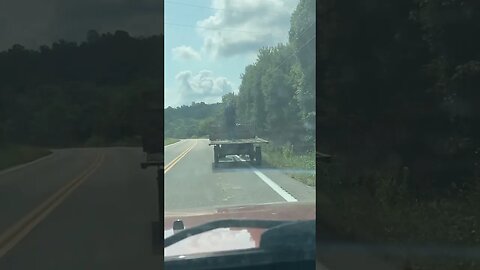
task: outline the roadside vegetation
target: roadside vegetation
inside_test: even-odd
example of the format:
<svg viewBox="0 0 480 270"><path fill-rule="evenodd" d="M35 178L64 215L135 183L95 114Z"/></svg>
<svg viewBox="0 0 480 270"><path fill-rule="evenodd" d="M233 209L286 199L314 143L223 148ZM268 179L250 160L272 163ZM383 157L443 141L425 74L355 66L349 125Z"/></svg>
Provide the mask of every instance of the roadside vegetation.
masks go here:
<svg viewBox="0 0 480 270"><path fill-rule="evenodd" d="M256 61L246 67L244 73L240 75L242 79L238 94L232 93L224 96L223 103L233 103L236 108L237 122L253 124L257 136L269 140L270 144L262 146L265 166L288 170L287 174L297 180L310 186L315 186L315 132L316 126L315 114L315 49L316 45L315 14L315 0L301 0L291 16L291 25L288 33L289 37L288 42L261 48L258 52ZM289 171L300 171L293 173Z"/></svg>
<svg viewBox="0 0 480 270"><path fill-rule="evenodd" d="M480 186L474 187L468 190L459 188L449 196L433 198L428 200L419 198L411 193L406 185L409 181L401 175L396 176L377 173L365 178L346 178L344 171L345 166L339 163L328 165L319 165L318 175L320 179L327 179L317 183L317 212L322 219L327 221L348 239L358 242L405 247L404 251L408 251L407 247L424 247L423 253L413 254L396 254L395 259L401 259L406 269L478 269L479 265L478 258L471 257L462 248L477 248L480 243L480 236L479 232L480 216L477 209L480 204ZM444 253L434 253L440 250ZM350 180L356 179L356 183Z"/></svg>
<svg viewBox="0 0 480 270"><path fill-rule="evenodd" d="M9 144L7 145L0 145L0 171L21 164L30 162L37 159L51 154L51 152L47 149L37 147L22 145Z"/></svg>
<svg viewBox="0 0 480 270"><path fill-rule="evenodd" d="M137 136L121 138L114 141L109 141L109 140L99 136L91 136L85 143L78 146L79 147L114 147L118 146L131 147L141 147L142 143L141 136Z"/></svg>
<svg viewBox="0 0 480 270"><path fill-rule="evenodd" d="M421 258L408 258L411 269L480 269L480 258L467 257L468 252L456 252L453 248L478 246L480 226L479 196L480 174L480 106L480 68L479 39L480 2L460 0L451 1L437 0L354 1L346 5L337 0L318 2L317 28L321 31L318 47L319 61L317 65L317 132L319 149L337 157L331 165L318 163L318 178L323 180L317 184L318 215L331 222L338 228L355 236L356 241L367 242L407 244L418 246L429 245L434 248L446 248L444 255L434 256L435 249L425 250Z"/></svg>
<svg viewBox="0 0 480 270"><path fill-rule="evenodd" d="M262 149L263 160L264 166L282 169L286 169L287 170L286 174L299 181L307 185L314 187L316 185L315 156L314 150L301 153L295 153L292 146L285 146L277 147L270 145L264 145Z"/></svg>
<svg viewBox="0 0 480 270"><path fill-rule="evenodd" d="M164 144L165 146L171 144L175 143L179 141L180 141L180 139L170 138L164 138Z"/></svg>
<svg viewBox="0 0 480 270"><path fill-rule="evenodd" d="M191 105L183 105L175 108L171 107L166 108L164 111L165 126L164 127L165 137L170 138L197 138L208 137L211 131L211 127L216 124L221 117L223 107L223 103L207 104L203 102L192 102Z"/></svg>

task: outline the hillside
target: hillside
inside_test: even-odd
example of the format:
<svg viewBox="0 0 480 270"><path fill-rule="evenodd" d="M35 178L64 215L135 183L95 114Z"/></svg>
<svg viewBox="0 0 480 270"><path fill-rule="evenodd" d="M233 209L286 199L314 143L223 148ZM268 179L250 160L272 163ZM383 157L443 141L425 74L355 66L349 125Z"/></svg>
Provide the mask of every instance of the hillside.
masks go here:
<svg viewBox="0 0 480 270"><path fill-rule="evenodd" d="M164 118L164 127L165 137L170 138L186 138L208 136L212 125L218 124L218 122L221 118L223 111L223 103L209 104L201 103L193 103L189 106L185 105L175 108L169 107L164 110L165 115Z"/></svg>

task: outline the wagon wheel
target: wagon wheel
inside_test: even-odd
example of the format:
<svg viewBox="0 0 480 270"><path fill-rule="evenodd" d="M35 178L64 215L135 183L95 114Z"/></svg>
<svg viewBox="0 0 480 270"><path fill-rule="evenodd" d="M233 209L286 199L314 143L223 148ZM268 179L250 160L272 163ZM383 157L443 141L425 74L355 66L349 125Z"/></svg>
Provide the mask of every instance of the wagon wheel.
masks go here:
<svg viewBox="0 0 480 270"><path fill-rule="evenodd" d="M255 158L255 153L253 149L250 151L249 151L248 155L250 162L253 162Z"/></svg>
<svg viewBox="0 0 480 270"><path fill-rule="evenodd" d="M220 153L219 152L219 148L218 146L214 146L214 163L217 164L218 164L219 160Z"/></svg>
<svg viewBox="0 0 480 270"><path fill-rule="evenodd" d="M255 147L255 160L257 165L261 165L262 159L261 148L262 147L259 146Z"/></svg>

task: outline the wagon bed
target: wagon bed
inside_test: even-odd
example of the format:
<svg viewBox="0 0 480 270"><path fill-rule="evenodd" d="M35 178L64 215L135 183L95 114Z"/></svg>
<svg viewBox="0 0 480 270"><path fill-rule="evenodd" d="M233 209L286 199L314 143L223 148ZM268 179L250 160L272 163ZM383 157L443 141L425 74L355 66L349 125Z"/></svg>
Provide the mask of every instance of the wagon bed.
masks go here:
<svg viewBox="0 0 480 270"><path fill-rule="evenodd" d="M210 140L209 146L210 145L219 145L238 144L255 144L268 143L268 141L257 137L256 138L240 139L224 139Z"/></svg>

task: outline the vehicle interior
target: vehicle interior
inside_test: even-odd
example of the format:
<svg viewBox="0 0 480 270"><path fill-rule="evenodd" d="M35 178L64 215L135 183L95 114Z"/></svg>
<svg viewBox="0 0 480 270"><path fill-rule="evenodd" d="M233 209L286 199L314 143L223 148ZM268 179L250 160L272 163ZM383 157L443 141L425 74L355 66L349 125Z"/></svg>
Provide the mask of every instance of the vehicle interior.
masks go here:
<svg viewBox="0 0 480 270"><path fill-rule="evenodd" d="M315 221L279 221L257 220L222 220L209 223L181 231L165 239L164 244L166 248L188 237L210 230L223 227L245 227L264 228L268 230L262 234L259 248L235 251L228 251L211 254L199 254L187 256L183 255L165 258L165 269L280 269L314 269L315 265L315 228Z"/></svg>

